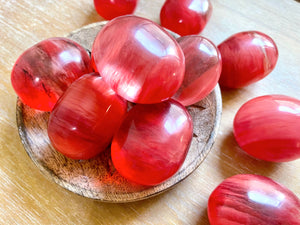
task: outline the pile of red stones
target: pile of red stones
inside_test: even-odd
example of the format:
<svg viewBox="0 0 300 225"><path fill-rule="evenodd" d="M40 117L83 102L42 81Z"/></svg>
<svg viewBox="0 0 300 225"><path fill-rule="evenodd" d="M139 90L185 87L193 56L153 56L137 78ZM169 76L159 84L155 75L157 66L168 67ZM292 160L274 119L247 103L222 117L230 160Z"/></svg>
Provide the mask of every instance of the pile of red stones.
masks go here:
<svg viewBox="0 0 300 225"><path fill-rule="evenodd" d="M186 106L194 104L207 96L219 82L222 87L237 88L244 87L264 78L274 69L278 58L278 52L275 42L266 34L256 31L248 31L235 34L217 46L205 37L198 35L204 28L212 13L212 6L209 0L167 0L160 11L161 26L147 19L131 15L121 16L133 12L137 4L137 0L94 0L95 7L100 16L106 19L112 19L99 33L94 42L90 56L82 46L66 38L51 38L40 42L25 51L17 60L12 71L11 80L16 93L23 102L34 109L50 112L48 127L48 134L53 147L67 157L74 159L89 159L110 147L113 164L120 174L129 180L144 185L156 185L163 182L177 172L184 161L192 139L193 125ZM300 201L291 191L268 178L256 175L242 174L227 179L218 186L210 196L208 204L208 213L211 224L300 224ZM233 126L234 135L240 147L249 154L259 159L276 162L285 162L300 158L300 100L282 95L268 95L255 98L245 103L236 114ZM164 28L182 36L175 40ZM128 110L128 101L134 105Z"/></svg>

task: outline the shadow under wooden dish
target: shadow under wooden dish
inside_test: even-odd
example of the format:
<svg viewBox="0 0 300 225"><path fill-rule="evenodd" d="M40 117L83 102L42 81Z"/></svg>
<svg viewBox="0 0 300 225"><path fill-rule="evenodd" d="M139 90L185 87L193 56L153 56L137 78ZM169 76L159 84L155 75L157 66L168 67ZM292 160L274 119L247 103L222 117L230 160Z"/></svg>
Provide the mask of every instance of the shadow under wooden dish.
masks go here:
<svg viewBox="0 0 300 225"><path fill-rule="evenodd" d="M129 182L116 171L112 163L109 149L101 153L95 158L88 160L73 160L66 157L59 153L52 147L47 134L47 125L49 117L49 113L35 110L22 103L18 98L17 103L16 117L20 137L26 151L31 159L40 170L49 178L61 186L75 193L86 197L103 201L119 203L124 202L130 202L145 199L158 194L169 189L184 179L194 171L201 163L205 158L211 149L216 137L221 118L222 104L221 95L219 85L206 98L194 105L187 107L193 119L194 127L194 133L192 143L185 161L181 168L176 174L166 181L156 186L151 187L139 185ZM71 33L68 37L76 41L90 51L94 39L98 32L107 22L101 22L86 26Z"/></svg>

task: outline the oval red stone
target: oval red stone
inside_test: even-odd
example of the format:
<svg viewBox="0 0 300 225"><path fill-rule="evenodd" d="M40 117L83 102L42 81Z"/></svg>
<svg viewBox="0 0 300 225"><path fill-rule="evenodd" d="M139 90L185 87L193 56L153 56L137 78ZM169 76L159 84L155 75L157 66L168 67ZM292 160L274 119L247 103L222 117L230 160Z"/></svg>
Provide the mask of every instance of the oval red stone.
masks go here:
<svg viewBox="0 0 300 225"><path fill-rule="evenodd" d="M133 13L136 7L138 0L94 0L94 5L97 12L100 16L107 20L110 20L116 17L124 15Z"/></svg>
<svg viewBox="0 0 300 225"><path fill-rule="evenodd" d="M178 38L177 40L182 49L185 56L185 72L184 79L181 86L178 90L173 97L175 99L185 106L191 105L201 100L207 96L214 88L218 83L222 67L221 56L217 48L211 41L206 38L199 36L195 35L191 35Z"/></svg>
<svg viewBox="0 0 300 225"><path fill-rule="evenodd" d="M252 99L244 104L235 115L233 127L234 135L240 147L249 154L257 158L268 161L278 162L282 162L294 160L300 158L300 100L291 97L280 95L269 95L265 96L262 96Z"/></svg>
<svg viewBox="0 0 300 225"><path fill-rule="evenodd" d="M212 12L212 5L210 0L166 0L162 8L160 13L160 17L161 25L166 28L182 36L194 34L199 34L203 30L211 16Z"/></svg>
<svg viewBox="0 0 300 225"><path fill-rule="evenodd" d="M73 159L88 159L95 156L102 151L106 149L109 145L115 132L120 124L126 112L127 106L126 102L122 99L105 83L101 77L95 74L88 74L83 76L73 83L59 100L50 115L48 127L48 135L54 148L66 156Z"/></svg>
<svg viewBox="0 0 300 225"><path fill-rule="evenodd" d="M295 225L300 225L300 199L293 193L290 190L269 178L263 176L248 174L239 174L224 180L211 194L208 201L208 214L210 225L225 225L229 224L252 225L276 225L280 224Z"/></svg>
<svg viewBox="0 0 300 225"><path fill-rule="evenodd" d="M183 53L178 43L165 31L159 26L150 20L134 16L123 16L110 21L98 34L93 45L92 54L97 70L106 82L121 96L129 101L137 103L145 103L147 104L160 102L169 98L177 91L181 84L184 76L185 62Z"/></svg>
<svg viewBox="0 0 300 225"><path fill-rule="evenodd" d="M278 51L275 43L272 38L263 33L256 31L246 31L248 32L243 32L233 35L223 42L218 45L222 59L222 71L219 83L222 86L233 88L240 88L249 85L262 79L268 75L275 67L278 57Z"/></svg>
<svg viewBox="0 0 300 225"><path fill-rule="evenodd" d="M163 102L151 105L135 105L127 114L120 128L113 138L111 148L112 160L115 167L119 173L129 180L142 185L155 185L161 183L176 173L184 161L191 142L193 129L191 117L185 107L173 100Z"/></svg>
<svg viewBox="0 0 300 225"><path fill-rule="evenodd" d="M26 50L17 60L13 68L11 75L11 79L12 85L17 94L24 103L32 108L44 111L51 111L58 99L66 90L71 83L84 74L92 72L89 55L85 49L75 42L66 38L57 37L44 40Z"/></svg>

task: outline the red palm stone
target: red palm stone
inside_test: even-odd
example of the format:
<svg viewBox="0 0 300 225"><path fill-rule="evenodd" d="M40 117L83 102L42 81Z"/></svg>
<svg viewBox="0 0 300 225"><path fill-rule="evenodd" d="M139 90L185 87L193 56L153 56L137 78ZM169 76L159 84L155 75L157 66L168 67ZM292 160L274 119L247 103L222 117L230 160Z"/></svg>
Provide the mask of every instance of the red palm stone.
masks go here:
<svg viewBox="0 0 300 225"><path fill-rule="evenodd" d="M234 135L240 147L249 154L257 158L268 161L278 162L282 162L294 160L300 158L300 100L286 96L280 95L268 95L255 98L245 103L236 114L233 127L234 129Z"/></svg>
<svg viewBox="0 0 300 225"><path fill-rule="evenodd" d="M94 42L92 50L92 56L98 71L106 82L122 97L132 102L149 104L160 102L169 98L177 91L181 84L184 76L185 62L183 53L179 45L173 37L172 37L158 25L147 19L134 16L123 16L110 21L105 27L101 29Z"/></svg>
<svg viewBox="0 0 300 225"><path fill-rule="evenodd" d="M73 41L66 38L61 38L51 38L40 42L26 50L17 60L13 68L11 75L11 82L17 94L24 103L32 108L44 111L51 111L58 99L66 90L71 83L81 76L92 71L90 63L90 57L86 50L78 44Z"/></svg>
<svg viewBox="0 0 300 225"><path fill-rule="evenodd" d="M129 180L142 185L155 185L160 183L171 177L180 167L183 164L191 142L193 129L191 117L184 106L173 100L169 100L164 102L150 105L135 105L127 114L120 128L113 138L111 149L112 160L115 167L119 173Z"/></svg>
<svg viewBox="0 0 300 225"><path fill-rule="evenodd" d="M192 35L178 38L177 40L183 51L185 56L185 63L186 63L184 79L182 85L173 97L175 99L185 106L191 105L201 100L207 96L214 88L218 82L221 73L222 63L221 56L216 46L209 40L200 36Z"/></svg>
<svg viewBox="0 0 300 225"><path fill-rule="evenodd" d="M210 0L166 0L162 8L160 13L160 17L161 25L166 28L182 36L194 34L199 34L203 30L211 16L212 12L212 5Z"/></svg>
<svg viewBox="0 0 300 225"><path fill-rule="evenodd" d="M276 44L269 36L257 31L248 31L235 34L220 44L218 46L222 59L222 71L219 83L222 86L233 88L240 88L249 85L266 77L275 67L278 57L278 50Z"/></svg>
<svg viewBox="0 0 300 225"><path fill-rule="evenodd" d="M224 180L211 194L208 201L208 216L211 225L277 225L281 224L292 225L300 225L300 201L298 197L287 188L275 182L269 178L263 176L247 174L239 174Z"/></svg>
<svg viewBox="0 0 300 225"><path fill-rule="evenodd" d="M54 148L66 156L73 159L88 159L96 155L107 148L110 143L114 133L120 124L126 112L127 106L126 102L118 96L103 80L98 74L86 74L72 84L57 103L50 115L48 127L48 135Z"/></svg>
<svg viewBox="0 0 300 225"><path fill-rule="evenodd" d="M94 0L94 5L97 12L100 16L107 20L110 20L116 17L124 15L133 13L136 7L138 0Z"/></svg>

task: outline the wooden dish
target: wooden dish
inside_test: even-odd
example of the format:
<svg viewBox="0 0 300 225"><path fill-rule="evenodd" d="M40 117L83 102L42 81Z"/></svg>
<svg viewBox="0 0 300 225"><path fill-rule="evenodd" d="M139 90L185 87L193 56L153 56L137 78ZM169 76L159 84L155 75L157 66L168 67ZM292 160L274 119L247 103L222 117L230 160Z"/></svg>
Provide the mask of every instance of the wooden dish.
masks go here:
<svg viewBox="0 0 300 225"><path fill-rule="evenodd" d="M114 202L118 203L135 201L151 197L160 193L172 187L181 181L194 171L201 163L210 151L215 140L221 119L222 103L219 85L207 97L198 103L187 108L193 118L194 128L193 140L186 159L183 165L175 175L161 184L153 187L139 185L131 183L124 178L115 170L110 157L110 150L108 149L93 159L87 160L74 160L67 158L58 152L51 146L47 133L47 126L49 113L35 110L22 103L18 98L17 102L16 117L20 137L26 151L31 159L47 178L49 178L61 186L77 194L90 198L108 202ZM98 32L107 22L101 22L86 26L69 34L68 37L79 43L90 51L93 42Z"/></svg>

